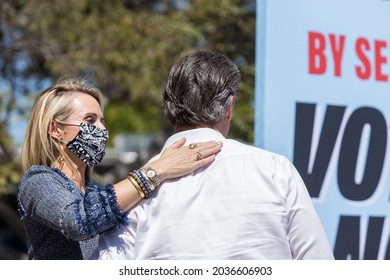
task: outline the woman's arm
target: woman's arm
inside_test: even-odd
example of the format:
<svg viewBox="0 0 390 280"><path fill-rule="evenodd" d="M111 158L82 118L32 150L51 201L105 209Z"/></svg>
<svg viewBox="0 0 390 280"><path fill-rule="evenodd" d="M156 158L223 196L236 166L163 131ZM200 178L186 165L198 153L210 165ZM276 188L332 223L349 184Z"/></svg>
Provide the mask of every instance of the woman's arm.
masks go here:
<svg viewBox="0 0 390 280"><path fill-rule="evenodd" d="M59 232L68 238L74 240L81 240L89 238L106 230L117 224L125 223L126 219L125 215L118 206L114 188L112 184L108 184L102 188L92 184L89 184L84 195L81 193L80 189L75 186L71 180L58 170L42 166L33 166L29 170L19 186L18 196L19 212L22 220L29 219L36 222L36 225L41 227L45 226Z"/></svg>
<svg viewBox="0 0 390 280"><path fill-rule="evenodd" d="M182 139L174 143L166 149L165 149L160 158L148 164L148 166L152 168L156 171L161 182L167 179L171 179L185 175L197 169L214 161L216 154L222 149L222 143L213 141L197 143L197 149L191 149L183 146L186 140L184 137ZM117 196L119 206L125 213L129 210L142 198L130 180L126 179L119 182L114 185ZM202 159L198 160L196 155L200 150L202 153Z"/></svg>
<svg viewBox="0 0 390 280"><path fill-rule="evenodd" d="M19 188L18 199L22 219L29 217L37 222L60 232L70 239L75 240L83 240L100 233L118 224L126 223L126 212L132 208L141 198L138 192L128 179L123 180L114 185L110 184L100 187L92 184L88 185L84 196L80 195L80 190L63 174L42 166L32 168L27 179L23 180ZM184 175L200 167L213 161L217 152L221 149L221 144L214 142L198 143L202 148L203 159L196 161L196 151L183 146L185 138L169 146L159 159L150 163L151 167L155 169L162 181L169 178L173 178Z"/></svg>

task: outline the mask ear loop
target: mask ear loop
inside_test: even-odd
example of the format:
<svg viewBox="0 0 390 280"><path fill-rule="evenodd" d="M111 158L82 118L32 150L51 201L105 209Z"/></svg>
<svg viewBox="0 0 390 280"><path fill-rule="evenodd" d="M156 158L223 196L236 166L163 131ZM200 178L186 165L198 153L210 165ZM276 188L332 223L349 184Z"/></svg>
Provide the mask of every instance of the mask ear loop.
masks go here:
<svg viewBox="0 0 390 280"><path fill-rule="evenodd" d="M59 164L59 168L62 172L65 162L65 160L61 154L57 157L57 160L56 160ZM52 137L51 136L52 140L61 142L66 144L66 141L62 140L61 134L56 137ZM53 125L53 122L55 122L59 124L63 124L62 123L56 120L52 120L50 126L54 126ZM51 134L51 131L54 129L51 127L49 131L48 129L49 134Z"/></svg>
<svg viewBox="0 0 390 280"><path fill-rule="evenodd" d="M79 126L81 126L81 122L80 124L72 124L59 121L55 121L58 123L62 125L75 126L81 127ZM58 140L63 143L66 144L70 143L65 141L61 138L59 138ZM68 134L67 133L64 129L64 134Z"/></svg>

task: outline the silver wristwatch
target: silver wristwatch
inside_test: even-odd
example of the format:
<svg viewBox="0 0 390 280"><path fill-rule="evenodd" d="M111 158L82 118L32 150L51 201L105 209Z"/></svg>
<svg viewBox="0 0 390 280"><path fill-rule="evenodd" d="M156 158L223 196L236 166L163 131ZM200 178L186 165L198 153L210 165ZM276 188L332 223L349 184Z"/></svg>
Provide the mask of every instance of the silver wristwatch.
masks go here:
<svg viewBox="0 0 390 280"><path fill-rule="evenodd" d="M148 178L156 187L159 186L160 182L157 172L152 168L150 167L146 167L144 168L145 174Z"/></svg>

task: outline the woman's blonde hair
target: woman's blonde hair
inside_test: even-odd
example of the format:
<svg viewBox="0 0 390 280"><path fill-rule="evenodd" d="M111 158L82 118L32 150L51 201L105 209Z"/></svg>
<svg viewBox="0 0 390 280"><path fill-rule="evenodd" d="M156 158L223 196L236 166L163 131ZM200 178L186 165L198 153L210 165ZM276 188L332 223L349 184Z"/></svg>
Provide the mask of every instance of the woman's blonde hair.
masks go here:
<svg viewBox="0 0 390 280"><path fill-rule="evenodd" d="M60 149L60 143L51 137L48 131L53 121L63 122L69 117L72 112L72 100L77 92L87 94L95 98L102 108L102 95L100 91L87 85L85 80L76 78L62 78L52 86L42 91L36 100L32 108L29 118L24 143L22 149L22 163L24 171L33 165L38 165L51 166L53 162L61 156L66 161L70 160L68 156ZM90 180L90 169L87 176Z"/></svg>

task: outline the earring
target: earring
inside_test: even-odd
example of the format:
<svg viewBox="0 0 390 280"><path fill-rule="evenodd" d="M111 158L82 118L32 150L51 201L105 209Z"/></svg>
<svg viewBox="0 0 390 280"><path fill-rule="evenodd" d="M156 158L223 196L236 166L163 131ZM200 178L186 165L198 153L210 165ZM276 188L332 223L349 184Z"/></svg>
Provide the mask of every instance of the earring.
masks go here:
<svg viewBox="0 0 390 280"><path fill-rule="evenodd" d="M65 162L64 157L63 159L62 155L59 155L58 160L60 166L60 170L62 170Z"/></svg>

